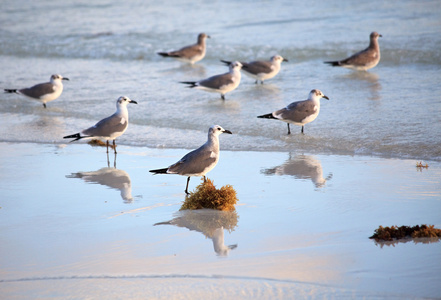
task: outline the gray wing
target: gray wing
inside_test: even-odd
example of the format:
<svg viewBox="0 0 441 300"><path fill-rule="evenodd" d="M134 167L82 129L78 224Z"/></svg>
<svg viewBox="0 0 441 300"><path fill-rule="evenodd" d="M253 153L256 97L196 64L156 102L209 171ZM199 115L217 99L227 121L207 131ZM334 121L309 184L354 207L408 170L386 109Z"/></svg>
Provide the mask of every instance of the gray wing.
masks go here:
<svg viewBox="0 0 441 300"><path fill-rule="evenodd" d="M228 73L224 73L226 74L216 75L211 77L207 79L202 80L198 82L198 85L203 86L208 88L217 89L221 88L223 86L228 85L233 83L232 76L232 74Z"/></svg>
<svg viewBox="0 0 441 300"><path fill-rule="evenodd" d="M170 56L181 57L185 58L189 58L193 57L202 53L202 48L200 45L196 44L194 45L192 45L184 47L179 50L175 51L172 51L168 53Z"/></svg>
<svg viewBox="0 0 441 300"><path fill-rule="evenodd" d="M242 63L244 71L254 74L266 73L270 73L272 71L271 66L272 66L271 62L267 61L253 61L255 62L246 63Z"/></svg>
<svg viewBox="0 0 441 300"><path fill-rule="evenodd" d="M378 57L377 51L374 49L367 48L367 49L361 51L345 59L340 62L342 64L354 65L359 66L364 66L370 63Z"/></svg>
<svg viewBox="0 0 441 300"><path fill-rule="evenodd" d="M29 96L27 97L37 98L37 99L47 94L49 94L54 92L54 87L52 83L48 82L44 83L38 84L29 88L20 89L19 92L24 95Z"/></svg>
<svg viewBox="0 0 441 300"><path fill-rule="evenodd" d="M115 114L111 116L100 121L95 125L81 132L86 135L95 136L107 137L116 132L121 132L126 129L128 125L128 121Z"/></svg>
<svg viewBox="0 0 441 300"><path fill-rule="evenodd" d="M314 109L315 105L313 101L307 100L302 101L294 102L290 104L285 108L279 110L273 113L273 115L278 117L280 119L288 120L296 122L300 122L310 115L315 113Z"/></svg>
<svg viewBox="0 0 441 300"><path fill-rule="evenodd" d="M184 156L181 160L174 164L169 167L168 171L172 173L176 173L181 175L192 174L197 174L203 172L207 167L216 162L216 157L212 157L212 151L203 146L199 148L190 152Z"/></svg>

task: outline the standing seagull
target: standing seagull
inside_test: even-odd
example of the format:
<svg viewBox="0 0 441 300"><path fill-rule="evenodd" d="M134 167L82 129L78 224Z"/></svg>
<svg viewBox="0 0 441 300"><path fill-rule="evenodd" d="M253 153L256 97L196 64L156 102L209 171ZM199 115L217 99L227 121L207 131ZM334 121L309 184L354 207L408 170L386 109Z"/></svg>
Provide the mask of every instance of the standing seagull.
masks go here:
<svg viewBox="0 0 441 300"><path fill-rule="evenodd" d="M186 81L180 83L189 84L188 88L194 88L204 90L209 92L213 92L220 93L222 100L225 100L225 94L235 89L240 85L241 75L240 71L243 65L239 62L235 61L229 65L229 72L222 74L213 76L209 78L198 81Z"/></svg>
<svg viewBox="0 0 441 300"><path fill-rule="evenodd" d="M304 133L304 125L316 119L319 113L320 109L320 98L330 99L321 92L321 91L317 89L313 89L309 94L308 99L306 100L291 103L286 107L271 113L259 116L257 117L260 118L277 119L282 121L287 122L288 130L288 134L290 134L290 123L297 125L302 126L301 133Z"/></svg>
<svg viewBox="0 0 441 300"><path fill-rule="evenodd" d="M330 61L324 62L333 66L339 66L347 68L352 68L352 69L365 71L374 67L379 63L380 59L380 49L378 41L378 37L383 37L375 31L370 34L370 42L368 48L357 53L343 60L337 61Z"/></svg>
<svg viewBox="0 0 441 300"><path fill-rule="evenodd" d="M44 108L46 108L46 103L52 101L56 99L62 94L63 88L62 80L70 80L58 74L55 74L50 76L50 82L43 83L35 85L29 88L17 89L3 89L7 93L13 93L20 94L32 99L37 100L43 103Z"/></svg>
<svg viewBox="0 0 441 300"><path fill-rule="evenodd" d="M192 64L201 60L205 57L206 51L206 38L210 38L210 36L203 33L198 34L198 40L196 44L191 45L187 46L175 51L165 52L156 53L164 57L172 57L185 62Z"/></svg>
<svg viewBox="0 0 441 300"><path fill-rule="evenodd" d="M271 57L269 61L253 61L248 63L244 62L240 62L243 65L242 70L246 75L255 79L256 79L256 85L260 79L261 83L263 85L264 80L272 78L278 74L281 68L281 63L284 61L288 62L288 60L279 55L276 55ZM223 62L228 65L232 62L221 60Z"/></svg>
<svg viewBox="0 0 441 300"><path fill-rule="evenodd" d="M219 160L219 135L222 133L232 134L232 132L224 129L218 125L214 125L209 128L208 135L208 139L206 143L197 149L190 152L183 157L176 163L167 168L152 170L148 171L157 174L177 174L185 176L188 176L185 192L188 195L188 187L191 176L203 176L205 182L206 178L205 175L215 167Z"/></svg>
<svg viewBox="0 0 441 300"><path fill-rule="evenodd" d="M116 154L116 150L115 139L123 134L127 129L129 121L127 106L128 103L132 103L137 104L137 102L128 98L124 96L120 96L116 102L117 109L115 113L109 117L103 119L90 128L86 129L79 133L63 137L64 138L75 138L71 142L84 138L93 138L93 137L105 139L106 140L107 152L108 154L109 140L113 140L114 152Z"/></svg>

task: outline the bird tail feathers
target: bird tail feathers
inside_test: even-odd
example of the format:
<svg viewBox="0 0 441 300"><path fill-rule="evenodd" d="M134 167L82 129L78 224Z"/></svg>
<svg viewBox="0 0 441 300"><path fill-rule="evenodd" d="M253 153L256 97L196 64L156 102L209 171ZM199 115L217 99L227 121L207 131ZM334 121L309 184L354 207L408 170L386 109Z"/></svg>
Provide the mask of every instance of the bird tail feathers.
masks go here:
<svg viewBox="0 0 441 300"><path fill-rule="evenodd" d="M277 119L272 115L274 114L270 113L268 114L263 115L256 117L258 118L262 118L273 119Z"/></svg>
<svg viewBox="0 0 441 300"><path fill-rule="evenodd" d="M188 88L192 88L197 86L196 82L192 81L183 81L179 83L187 84L189 85Z"/></svg>
<svg viewBox="0 0 441 300"><path fill-rule="evenodd" d="M73 138L75 139L69 142L73 142L83 138L90 137L88 136L81 136L80 133L77 133L75 134L62 137L66 139L69 138Z"/></svg>
<svg viewBox="0 0 441 300"><path fill-rule="evenodd" d="M149 172L156 174L167 174L168 168L165 168L161 169L149 170Z"/></svg>
<svg viewBox="0 0 441 300"><path fill-rule="evenodd" d="M328 64L332 66L340 66L340 62L338 61L328 61L323 63Z"/></svg>
<svg viewBox="0 0 441 300"><path fill-rule="evenodd" d="M5 93L17 93L18 95L18 90L16 89L4 89Z"/></svg>

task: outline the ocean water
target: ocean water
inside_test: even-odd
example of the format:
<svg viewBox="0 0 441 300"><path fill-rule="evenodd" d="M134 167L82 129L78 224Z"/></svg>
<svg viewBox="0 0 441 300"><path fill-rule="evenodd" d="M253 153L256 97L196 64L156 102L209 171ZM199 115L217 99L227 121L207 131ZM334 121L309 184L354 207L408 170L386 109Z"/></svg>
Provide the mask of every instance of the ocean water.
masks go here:
<svg viewBox="0 0 441 300"><path fill-rule="evenodd" d="M64 93L44 109L41 104L16 95L0 94L0 141L63 144L62 136L78 132L114 112L116 99L123 94L135 100L140 104L129 106L131 127L117 142L124 145L173 148L194 148L203 143L209 126L216 123L234 132L233 138L221 138L221 148L225 150L289 151L314 154L360 155L441 161L441 2L437 1L327 1L156 1L9 1L3 1L0 16L0 88L20 88L47 81L52 73L58 73L71 79L64 82ZM288 59L277 76L261 85L255 85L253 79L243 76L240 86L222 101L218 94L185 88L179 81L197 80L227 71L219 59L244 60L266 59L277 53ZM322 100L320 115L315 121L305 126L305 135L300 134L300 127L292 126L292 134L288 136L285 122L255 118L283 107L291 102L306 99L310 89L319 88L331 101ZM374 30L380 33L381 62L368 72L356 72L323 64L327 60L341 59L367 47L369 34ZM158 56L155 52L176 49L195 42L199 32L209 33L206 58L193 66Z"/></svg>

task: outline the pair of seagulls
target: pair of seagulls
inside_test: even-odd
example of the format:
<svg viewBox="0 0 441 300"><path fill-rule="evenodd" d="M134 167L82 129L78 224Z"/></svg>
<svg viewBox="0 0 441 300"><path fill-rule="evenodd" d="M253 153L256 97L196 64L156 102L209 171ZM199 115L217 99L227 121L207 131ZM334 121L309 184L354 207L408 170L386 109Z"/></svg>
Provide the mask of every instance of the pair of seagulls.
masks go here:
<svg viewBox="0 0 441 300"><path fill-rule="evenodd" d="M217 75L198 81L183 81L181 83L190 85L188 87L221 94L221 99L225 101L225 94L235 89L239 86L241 79L241 70L250 77L256 79L256 85L259 81L263 84L264 80L271 79L279 73L282 61L288 61L288 60L279 55L275 55L268 61L253 61L248 63L246 62L220 60L224 63L229 66L229 72Z"/></svg>

